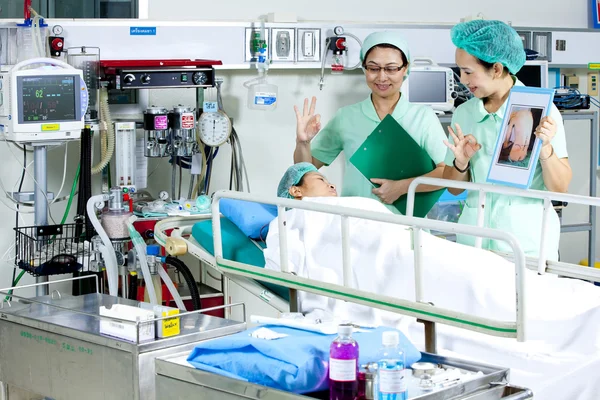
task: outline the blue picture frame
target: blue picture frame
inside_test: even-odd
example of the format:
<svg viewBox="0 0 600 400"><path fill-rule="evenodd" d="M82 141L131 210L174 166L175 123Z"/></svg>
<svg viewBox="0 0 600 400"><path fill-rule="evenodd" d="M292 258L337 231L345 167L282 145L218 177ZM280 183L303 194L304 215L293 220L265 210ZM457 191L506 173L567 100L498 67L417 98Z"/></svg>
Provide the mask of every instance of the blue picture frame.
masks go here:
<svg viewBox="0 0 600 400"><path fill-rule="evenodd" d="M505 168L506 166L499 165L498 159L505 137L504 133L510 119L511 110L513 106L523 108L538 108L543 107L544 111L540 117L549 115L553 102L555 92L554 89L540 88L521 86L514 86L511 91L507 100L507 104L501 128L496 141L493 158L488 171L487 182L524 189L528 189L533 181L541 149L541 142L536 142L531 152L529 165L525 168L521 168L521 174L527 174L527 178L525 181L523 176L514 180L507 175L502 174L503 178L498 178L499 175L493 170L500 168ZM543 97L543 104L538 101L533 104L528 104L518 100L518 98L522 98L528 94Z"/></svg>

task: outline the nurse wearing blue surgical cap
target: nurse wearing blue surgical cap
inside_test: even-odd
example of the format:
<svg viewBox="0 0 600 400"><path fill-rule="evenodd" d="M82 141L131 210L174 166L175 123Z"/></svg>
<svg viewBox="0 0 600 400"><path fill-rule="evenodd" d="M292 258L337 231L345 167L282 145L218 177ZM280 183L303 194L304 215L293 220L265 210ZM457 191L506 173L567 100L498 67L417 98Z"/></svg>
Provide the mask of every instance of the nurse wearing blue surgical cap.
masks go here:
<svg viewBox="0 0 600 400"><path fill-rule="evenodd" d="M451 38L456 47L456 63L460 69L460 80L475 96L455 110L449 132L448 149L445 163L444 178L449 179L482 183L486 182L495 146L506 111L509 92L513 86L524 86L515 76L525 62L526 58L521 39L515 30L503 22L475 20L457 25L451 30ZM543 202L539 200L492 194L488 194L486 199L485 216L485 225L515 234L527 256L538 257L542 224ZM572 173L568 160L563 120L557 108L552 104L549 116L543 117L534 132L542 144L539 160L530 189L566 192L572 177ZM560 230L560 224L557 214L552 209L549 227L546 232L547 242L546 258L557 261ZM478 193L471 192L458 222L475 225L477 218ZM484 239L483 247L492 250L511 252L507 243ZM474 244L474 237L458 236L458 241L467 244ZM515 128L521 123L526 126L527 120L515 121ZM463 190L449 190L456 195Z"/></svg>
<svg viewBox="0 0 600 400"><path fill-rule="evenodd" d="M388 113L392 115L398 122L429 155L438 167L426 176L441 178L444 166L443 162L446 150L443 141L446 136L437 116L430 107L409 103L406 97L400 91L403 82L410 74L410 55L407 43L401 35L395 32L377 32L368 36L363 43L360 55L367 85L371 90L371 94L362 102L341 108L321 131L320 115L315 114L316 100L313 96L310 107L306 98L302 112L296 107L297 125L296 148L294 154L294 162L309 162L318 168L332 163L343 150L345 157L345 170L341 196L355 196L376 198L386 204L391 211L398 213L397 209L390 205L406 193L412 179L396 181L380 179L367 180L348 160ZM419 186L419 190L428 191L439 189L435 187ZM387 160L373 160L373 162L393 163L399 161L394 159ZM381 185L377 189L373 184Z"/></svg>

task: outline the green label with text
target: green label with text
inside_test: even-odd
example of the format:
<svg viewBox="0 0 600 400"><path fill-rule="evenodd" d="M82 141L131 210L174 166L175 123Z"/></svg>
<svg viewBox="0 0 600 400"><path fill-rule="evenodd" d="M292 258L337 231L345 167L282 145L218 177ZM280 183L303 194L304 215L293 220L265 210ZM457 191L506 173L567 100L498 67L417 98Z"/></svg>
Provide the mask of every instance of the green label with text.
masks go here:
<svg viewBox="0 0 600 400"><path fill-rule="evenodd" d="M26 331L21 331L20 336L27 339L41 343L49 345L56 346L60 344L62 350L67 351L86 354L93 355L93 349L83 346L76 346L72 344L65 342L60 342L60 343L56 340L45 336L33 333Z"/></svg>

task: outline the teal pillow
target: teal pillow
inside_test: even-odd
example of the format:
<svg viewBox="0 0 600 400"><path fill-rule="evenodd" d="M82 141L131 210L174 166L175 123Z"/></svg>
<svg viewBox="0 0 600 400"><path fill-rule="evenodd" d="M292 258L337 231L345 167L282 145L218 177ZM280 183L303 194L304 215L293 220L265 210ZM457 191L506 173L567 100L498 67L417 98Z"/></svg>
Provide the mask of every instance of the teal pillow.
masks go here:
<svg viewBox="0 0 600 400"><path fill-rule="evenodd" d="M224 258L242 263L264 268L265 262L263 251L256 246L237 226L225 217L221 217L221 230L223 253ZM214 247L212 231L212 220L203 220L193 225L192 232L192 236L205 250L214 256ZM289 289L284 287L264 282L260 283L274 293L289 301Z"/></svg>

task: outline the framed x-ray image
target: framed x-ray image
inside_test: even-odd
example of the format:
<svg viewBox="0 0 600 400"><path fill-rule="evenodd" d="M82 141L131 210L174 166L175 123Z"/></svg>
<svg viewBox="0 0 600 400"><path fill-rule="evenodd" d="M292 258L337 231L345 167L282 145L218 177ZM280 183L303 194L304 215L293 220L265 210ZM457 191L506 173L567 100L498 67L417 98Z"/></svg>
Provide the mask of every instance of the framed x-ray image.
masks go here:
<svg viewBox="0 0 600 400"><path fill-rule="evenodd" d="M504 117L496 143L487 181L522 188L528 188L533 178L538 161L541 144L534 133L543 116L548 115L553 101L554 89L537 88L520 86L514 86L510 93Z"/></svg>

